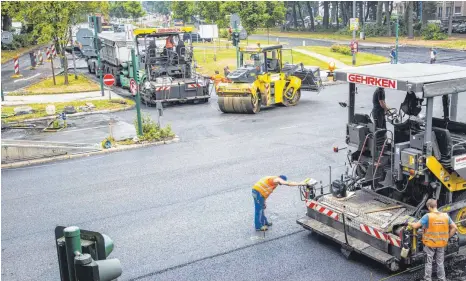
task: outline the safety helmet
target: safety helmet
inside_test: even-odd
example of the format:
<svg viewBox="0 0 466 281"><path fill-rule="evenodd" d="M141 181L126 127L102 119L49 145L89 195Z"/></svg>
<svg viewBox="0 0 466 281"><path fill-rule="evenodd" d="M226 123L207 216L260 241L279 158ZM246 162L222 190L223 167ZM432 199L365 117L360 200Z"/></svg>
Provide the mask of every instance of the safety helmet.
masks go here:
<svg viewBox="0 0 466 281"><path fill-rule="evenodd" d="M279 176L282 180L287 181L287 177L285 175L281 175Z"/></svg>
<svg viewBox="0 0 466 281"><path fill-rule="evenodd" d="M331 191L333 196L338 198L342 198L346 197L347 193L347 187L345 183L343 181L339 180L336 180L332 182L331 187Z"/></svg>

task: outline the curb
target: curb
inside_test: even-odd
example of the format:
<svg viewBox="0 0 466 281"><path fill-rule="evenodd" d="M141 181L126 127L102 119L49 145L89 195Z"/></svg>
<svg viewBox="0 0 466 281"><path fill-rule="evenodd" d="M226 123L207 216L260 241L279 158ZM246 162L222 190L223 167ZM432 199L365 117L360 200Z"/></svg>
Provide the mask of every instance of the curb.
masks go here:
<svg viewBox="0 0 466 281"><path fill-rule="evenodd" d="M176 134L173 139L164 141L160 141L152 143L146 143L129 145L125 145L118 147L103 150L99 151L79 154L74 154L38 159L23 161L1 165L1 168L4 169L18 168L32 165L48 163L63 160L73 159L91 156L95 155L99 155L129 150L146 147L153 146L157 146L166 144L177 143L181 140Z"/></svg>
<svg viewBox="0 0 466 281"><path fill-rule="evenodd" d="M103 110L99 111L87 112L81 112L73 114L68 114L67 117L72 117L88 115L99 114L113 113L116 112L130 110L135 108L135 105L119 109ZM49 116L51 117L46 116L48 117L43 117L30 119L26 119L21 121L12 122L4 123L8 125L13 125L22 124L26 122L40 121L47 120L52 120L56 118L55 116Z"/></svg>

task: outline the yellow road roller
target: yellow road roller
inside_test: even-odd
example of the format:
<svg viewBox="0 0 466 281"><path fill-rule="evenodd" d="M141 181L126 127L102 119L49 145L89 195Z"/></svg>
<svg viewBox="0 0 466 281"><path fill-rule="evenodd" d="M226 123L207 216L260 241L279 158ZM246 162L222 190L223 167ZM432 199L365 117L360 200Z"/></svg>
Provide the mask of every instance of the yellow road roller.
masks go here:
<svg viewBox="0 0 466 281"><path fill-rule="evenodd" d="M299 102L301 95L301 89L308 89L312 91L320 91L322 85L319 68L306 68L301 64L282 64L282 45L266 46L262 47L258 46L239 47L239 59L241 67L227 75L228 82L219 83L215 89L218 96L218 104L221 111L225 113L246 113L253 114L259 112L262 106L270 106L278 104L285 106L294 106Z"/></svg>

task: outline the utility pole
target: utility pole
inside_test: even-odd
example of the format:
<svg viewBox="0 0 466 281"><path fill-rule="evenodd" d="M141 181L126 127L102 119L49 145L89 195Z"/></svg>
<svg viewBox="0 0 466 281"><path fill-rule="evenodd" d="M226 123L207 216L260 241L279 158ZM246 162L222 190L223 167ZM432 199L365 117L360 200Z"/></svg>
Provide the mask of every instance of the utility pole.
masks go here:
<svg viewBox="0 0 466 281"><path fill-rule="evenodd" d="M136 101L137 120L138 126L138 135L141 136L143 135L142 122L140 108L140 101L139 86L138 79L135 77L138 77L137 66L138 66L135 53L135 49L133 47L131 50L132 65L133 75L133 79L135 79L137 84L135 97Z"/></svg>
<svg viewBox="0 0 466 281"><path fill-rule="evenodd" d="M356 1L353 1L353 18L356 19ZM352 61L352 65L355 66L356 64L356 53L357 52L353 51ZM356 42L356 29L353 29L353 35L352 33L353 38L353 42Z"/></svg>
<svg viewBox="0 0 466 281"><path fill-rule="evenodd" d="M396 37L395 54L395 64L399 63L398 62L398 48L399 26L399 15L397 12L396 27Z"/></svg>
<svg viewBox="0 0 466 281"><path fill-rule="evenodd" d="M94 26L94 43L98 61L98 72L100 80L101 92L102 98L104 95L104 89L102 68L100 55L100 51L98 48L98 34L97 17L95 16L93 16Z"/></svg>

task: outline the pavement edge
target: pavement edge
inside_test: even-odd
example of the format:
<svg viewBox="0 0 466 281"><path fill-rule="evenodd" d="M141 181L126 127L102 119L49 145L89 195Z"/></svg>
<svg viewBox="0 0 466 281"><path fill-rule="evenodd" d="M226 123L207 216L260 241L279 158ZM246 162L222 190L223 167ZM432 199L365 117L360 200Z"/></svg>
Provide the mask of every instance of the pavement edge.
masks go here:
<svg viewBox="0 0 466 281"><path fill-rule="evenodd" d="M17 162L14 163L2 164L0 168L5 169L18 168L33 165L48 163L63 160L65 160L86 157L95 155L99 155L129 150L135 149L152 146L157 146L161 145L174 143L178 143L180 140L179 136L175 135L173 139L162 141L147 143L128 145L121 146L117 147L94 152L85 153L79 154L72 154L60 156L30 160Z"/></svg>

